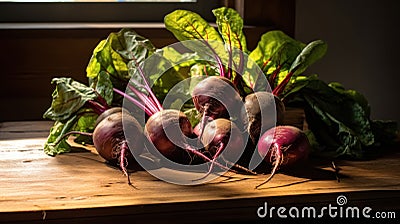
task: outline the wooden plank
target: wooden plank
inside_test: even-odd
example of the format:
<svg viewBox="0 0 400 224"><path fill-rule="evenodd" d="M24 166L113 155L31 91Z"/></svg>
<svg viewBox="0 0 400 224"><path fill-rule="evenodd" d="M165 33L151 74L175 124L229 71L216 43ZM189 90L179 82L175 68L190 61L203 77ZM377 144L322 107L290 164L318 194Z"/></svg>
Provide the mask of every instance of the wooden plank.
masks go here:
<svg viewBox="0 0 400 224"><path fill-rule="evenodd" d="M215 212L221 212L220 216L229 219L228 215L236 216L229 211L237 211L237 216L255 216L256 208L266 201L280 205L334 203L337 196L345 193L353 204L375 203L370 206L382 206L391 200L387 209L400 209L393 201L399 200L400 180L399 163L400 154L398 150L389 151L385 156L372 161L338 161L337 165L341 167L342 179L338 184L329 162L312 160L310 166L306 166L296 172L277 174L272 181L257 191L253 188L265 179L267 175L245 175L229 173L222 177L203 185L193 186L182 186L162 182L145 171L131 171L130 176L137 189L130 187L119 169L108 165L97 155L90 152L72 153L51 157L44 154L42 147L46 136L40 138L0 140L0 210L0 222L35 220L39 223L43 219L56 221L65 220L95 221L97 214L106 219L121 219L128 217L146 219L158 217L162 222L162 217L171 219L171 215L185 214L189 216L196 210L196 214L204 219ZM21 125L17 123L3 123L1 130L19 130ZM175 171L174 175L182 175L182 172ZM41 127L41 123L28 127Z"/></svg>
<svg viewBox="0 0 400 224"><path fill-rule="evenodd" d="M18 121L14 122L0 122L0 140L18 139L31 138L37 138L46 137L49 133L50 129L54 122L52 121L26 121L24 122Z"/></svg>
<svg viewBox="0 0 400 224"><path fill-rule="evenodd" d="M302 130L307 130L308 128L307 122L306 122L304 109L300 108L287 107L285 108L283 124L286 125L291 125L296 127Z"/></svg>
<svg viewBox="0 0 400 224"><path fill-rule="evenodd" d="M265 177L244 176L235 174L228 180L221 178L208 184L194 187L173 185L160 181L143 171L132 173L131 177L138 190L132 188L126 184L126 180L118 169L106 166L96 155L86 153L75 153L71 154L45 158L39 156L30 160L10 160L0 164L2 185L1 189L2 195L0 204L1 212L34 211L87 208L92 207L142 205L183 202L248 198L267 197L286 195L297 195L310 194L375 190L400 190L399 173L389 173L379 168L374 172L368 172L368 164L357 164L357 166L341 166L345 174L351 176L338 183L327 175L325 180L316 180L279 174L275 177L273 181L260 190L254 190L254 186L262 181ZM391 167L395 161L385 160L386 164Z"/></svg>
<svg viewBox="0 0 400 224"><path fill-rule="evenodd" d="M312 206L317 209L330 205L336 205L337 194L328 193L319 195L283 196L285 195L275 197L243 199L233 199L188 203L160 204L135 206L135 205L116 207L90 208L79 209L79 213L75 210L24 212L25 220L34 220L28 223L90 223L94 222L99 223L120 223L124 222L157 223L214 223L218 222L227 223L263 223L279 221L268 217L263 220L257 217L256 210L266 202L271 206L276 206L276 208L282 206L303 208ZM369 191L367 192L355 192L347 195L351 198L351 203L357 205L361 208L368 206L376 207L378 201L374 200L364 200L371 194L378 196L379 202L383 202L393 206L393 198L399 198L399 192L393 192L389 198L387 192L377 191ZM23 222L20 215L19 216L15 213L8 213L8 220L12 220L17 223ZM324 220L319 218L318 221Z"/></svg>
<svg viewBox="0 0 400 224"><path fill-rule="evenodd" d="M51 121L16 121L14 122L1 122L0 125L0 132L2 133L7 132L11 132L15 133L20 132L38 132L49 131L49 130L51 126L55 122Z"/></svg>

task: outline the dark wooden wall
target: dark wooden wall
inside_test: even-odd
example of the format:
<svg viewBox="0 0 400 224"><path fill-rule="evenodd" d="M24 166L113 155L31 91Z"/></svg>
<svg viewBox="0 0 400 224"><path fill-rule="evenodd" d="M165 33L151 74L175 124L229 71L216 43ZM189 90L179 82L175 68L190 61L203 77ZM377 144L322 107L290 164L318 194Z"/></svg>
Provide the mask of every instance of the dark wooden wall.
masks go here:
<svg viewBox="0 0 400 224"><path fill-rule="evenodd" d="M110 32L117 32L121 28L115 29L106 28L74 29L0 29L0 47L1 51L0 58L1 67L0 80L0 121L25 120L40 120L45 110L50 106L52 93L54 88L50 83L53 77L68 76L87 84L85 69L94 49L101 40L106 38ZM282 1L276 0L256 0L252 1L245 1L245 23L251 27L245 29L250 50L255 47L262 33L272 29L281 29L293 36L294 31L294 0L286 0ZM162 28L134 28L137 33L151 40L156 47L162 47L177 41L170 32Z"/></svg>
<svg viewBox="0 0 400 224"><path fill-rule="evenodd" d="M120 29L30 29L14 30L0 30L0 48L2 53L0 57L1 64L0 87L0 101L2 108L0 111L0 120L34 120L41 119L43 113L50 106L51 100L51 96L54 86L50 84L53 77L68 76L87 84L86 74L85 70L94 49L101 40L106 38L110 32L118 32ZM151 37L152 42L158 46L168 45L173 42L173 36L169 33L161 29L134 29L139 33L147 37Z"/></svg>

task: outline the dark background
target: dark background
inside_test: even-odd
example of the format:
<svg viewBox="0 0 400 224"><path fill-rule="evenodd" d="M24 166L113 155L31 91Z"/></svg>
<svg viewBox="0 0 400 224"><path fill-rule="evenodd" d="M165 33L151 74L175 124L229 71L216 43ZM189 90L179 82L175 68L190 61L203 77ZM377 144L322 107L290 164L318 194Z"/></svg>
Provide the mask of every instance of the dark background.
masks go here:
<svg viewBox="0 0 400 224"><path fill-rule="evenodd" d="M395 0L326 0L322 1L314 0L297 0L296 8L295 37L301 41L306 42L316 39L322 39L328 43L328 51L324 58L309 68L308 73L318 73L321 79L329 82L336 81L342 83L346 88L358 90L368 99L371 107L371 118L376 119L389 119L400 121L400 100L396 97L400 97L400 74L398 70L400 56L400 40L399 36L400 20L400 2Z"/></svg>

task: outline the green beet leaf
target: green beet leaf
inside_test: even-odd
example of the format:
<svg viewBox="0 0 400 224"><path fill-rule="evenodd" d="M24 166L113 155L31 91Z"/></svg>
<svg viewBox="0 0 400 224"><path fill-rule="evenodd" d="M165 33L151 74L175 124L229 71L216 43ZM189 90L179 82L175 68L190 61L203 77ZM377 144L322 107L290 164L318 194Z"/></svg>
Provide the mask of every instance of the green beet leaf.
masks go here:
<svg viewBox="0 0 400 224"><path fill-rule="evenodd" d="M264 71L268 74L272 73L278 66L279 64L284 65L287 71L296 57L302 50L306 45L290 37L283 32L279 30L273 30L275 31L270 31L263 34L255 49L249 54L250 58L256 62L262 69Z"/></svg>
<svg viewBox="0 0 400 224"><path fill-rule="evenodd" d="M220 66L220 74L225 74L224 68L222 66L228 64L229 56L225 48L223 40L218 31L199 15L196 13L186 10L176 10L165 16L164 21L166 28L186 47L194 52L196 52L204 58L209 57L210 61L213 61Z"/></svg>
<svg viewBox="0 0 400 224"><path fill-rule="evenodd" d="M293 75L300 74L305 71L308 67L318 60L322 58L325 54L327 50L327 44L321 40L317 40L311 42L305 46L295 60L291 65L289 72L293 72L295 74Z"/></svg>
<svg viewBox="0 0 400 224"><path fill-rule="evenodd" d="M56 87L52 95L53 101L52 99L51 107L44 113L43 117L49 119L60 121L67 120L80 109L81 109L86 102L90 100L94 100L97 96L95 91L91 88L85 85L70 78L60 77L62 78L55 78L52 80L52 84L56 84Z"/></svg>
<svg viewBox="0 0 400 224"><path fill-rule="evenodd" d="M95 79L101 72L108 75L113 87L121 90L125 90L127 84L132 75L129 71L128 64L131 61L135 61L135 63L141 63L155 51L155 48L149 40L139 35L134 31L130 29L123 29L116 33L110 33L107 39L101 41L96 47L86 69L87 75L90 84L99 87L99 85L95 83L101 79ZM114 94L113 102L117 104L121 104L121 96Z"/></svg>
<svg viewBox="0 0 400 224"><path fill-rule="evenodd" d="M299 54L295 58L286 74L282 73L277 75L277 83L279 83L274 90L273 93L281 97L285 94L285 93L296 80L295 80L298 75L302 73L311 65L324 56L327 50L327 46L326 43L320 40L316 40L306 45Z"/></svg>
<svg viewBox="0 0 400 224"><path fill-rule="evenodd" d="M242 96L249 94L244 90L248 87L246 81L243 79L241 74L243 74L245 66L247 63L247 56L248 52L247 47L246 38L243 31L243 20L240 15L236 10L229 8L225 7L221 7L212 11L215 17L219 32L223 39L227 49L229 55L228 64L228 77L234 77L233 80L234 85L237 86L239 91Z"/></svg>
<svg viewBox="0 0 400 224"><path fill-rule="evenodd" d="M149 77L154 84L152 88L156 95L159 100L163 101L172 88L174 88L174 92L180 92L183 96L173 96L180 100L185 95L189 95L189 89L184 87L186 85L177 86L177 84L181 82L190 77L190 68L196 64L200 61L197 54L188 52L184 53L179 52L172 47L166 47L156 52L162 59L159 63L151 63L150 66L153 65L159 72L155 73L161 75L154 75L154 71Z"/></svg>
<svg viewBox="0 0 400 224"><path fill-rule="evenodd" d="M216 23L218 27L218 30L226 46L227 51L230 56L227 62L229 69L237 71L239 74L243 73L245 62L244 54L247 53L247 47L246 38L243 31L243 20L237 11L233 9L225 7L221 7L212 11L216 19ZM233 73L232 71L229 72Z"/></svg>
<svg viewBox="0 0 400 224"><path fill-rule="evenodd" d="M165 16L164 21L167 30L171 31L174 35L179 41L192 40L199 40L214 41L223 42L219 34L214 27L213 27L205 20L201 16L196 13L190 11L184 10L176 10L171 13Z"/></svg>
<svg viewBox="0 0 400 224"><path fill-rule="evenodd" d="M90 110L82 108L76 114L72 116L68 119L64 121L56 121L50 130L49 135L44 145L44 151L47 155L54 156L60 154L69 152L72 150L71 146L67 143L66 138L63 138L65 134L71 131L75 131L86 132L90 133L93 132L95 123L98 115L94 113Z"/></svg>
<svg viewBox="0 0 400 224"><path fill-rule="evenodd" d="M320 155L337 157L342 156L350 158L362 159L364 155L363 149L373 145L375 141L371 124L367 111L364 110L364 107L348 95L344 94L338 92L322 81L314 78L308 81L306 85L296 94L304 100L306 116L309 127L322 147L318 152Z"/></svg>
<svg viewBox="0 0 400 224"><path fill-rule="evenodd" d="M104 71L100 71L97 77L93 78L91 88L95 89L96 93L97 93L102 97L104 98L108 106L113 104L113 97L114 93L113 89L113 85L110 79L110 76Z"/></svg>
<svg viewBox="0 0 400 224"><path fill-rule="evenodd" d="M212 11L216 18L216 22L218 27L218 30L224 41L231 48L235 48L247 53L247 45L245 36L243 30L243 20L237 11L233 9L225 7L221 7Z"/></svg>
<svg viewBox="0 0 400 224"><path fill-rule="evenodd" d="M96 47L86 69L90 87L69 78L59 78L53 79L53 83L56 83L56 88L53 94L53 99L51 107L47 110L43 116L44 118L51 119L56 121L50 132L44 148L46 153L53 156L62 153L71 151L71 147L67 144L65 139L59 139L65 134L71 131L93 132L94 125L99 112L109 107L107 106L121 105L121 101L122 97L113 93L113 87L124 90L131 77L128 67L129 62L134 61L138 64L142 62L156 50L149 40L139 35L131 29L123 29L117 33L110 33L107 39L101 41ZM85 104L89 101L101 104L101 110L95 112ZM101 98L104 100L95 102Z"/></svg>
<svg viewBox="0 0 400 224"><path fill-rule="evenodd" d="M66 139L62 139L63 135L71 131L92 132L98 115L90 108L85 104L89 101L95 101L99 96L94 89L70 78L63 77L61 78L55 78L51 81L57 85L53 93L53 100L50 108L43 115L44 118L54 120L55 122L51 129L48 137L45 143L44 148L45 153L52 156L71 151L71 147L67 144ZM106 82L102 79L108 79L101 75L97 77L103 80L97 83ZM100 93L104 93L101 89L98 89ZM104 95L109 95L109 93L105 93Z"/></svg>

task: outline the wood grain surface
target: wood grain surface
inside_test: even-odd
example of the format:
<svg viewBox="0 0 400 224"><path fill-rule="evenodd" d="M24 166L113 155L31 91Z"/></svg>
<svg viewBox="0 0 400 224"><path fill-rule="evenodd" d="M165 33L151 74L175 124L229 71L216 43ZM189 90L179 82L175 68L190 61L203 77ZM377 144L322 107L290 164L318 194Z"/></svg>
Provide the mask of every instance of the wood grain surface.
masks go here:
<svg viewBox="0 0 400 224"><path fill-rule="evenodd" d="M48 223L79 223L95 221L101 223L128 220L144 221L148 223L206 223L220 221L226 222L235 221L260 221L256 214L257 209L265 202L275 206L322 206L336 203L336 198L343 194L347 196L348 203L355 206L370 206L378 210L399 210L400 188L400 175L399 162L400 154L398 150L389 150L378 158L367 161L335 161L341 169L341 178L338 182L329 161L316 160L297 172L285 173L278 173L273 180L258 190L253 189L266 178L268 174L250 175L228 173L206 184L194 186L183 186L167 183L157 179L145 171L130 171L130 177L136 189L128 185L126 177L116 167L108 165L96 154L87 150L50 157L43 152L43 145L52 122L8 122L0 123L0 222L9 223L15 222ZM178 170L175 175L181 175Z"/></svg>

